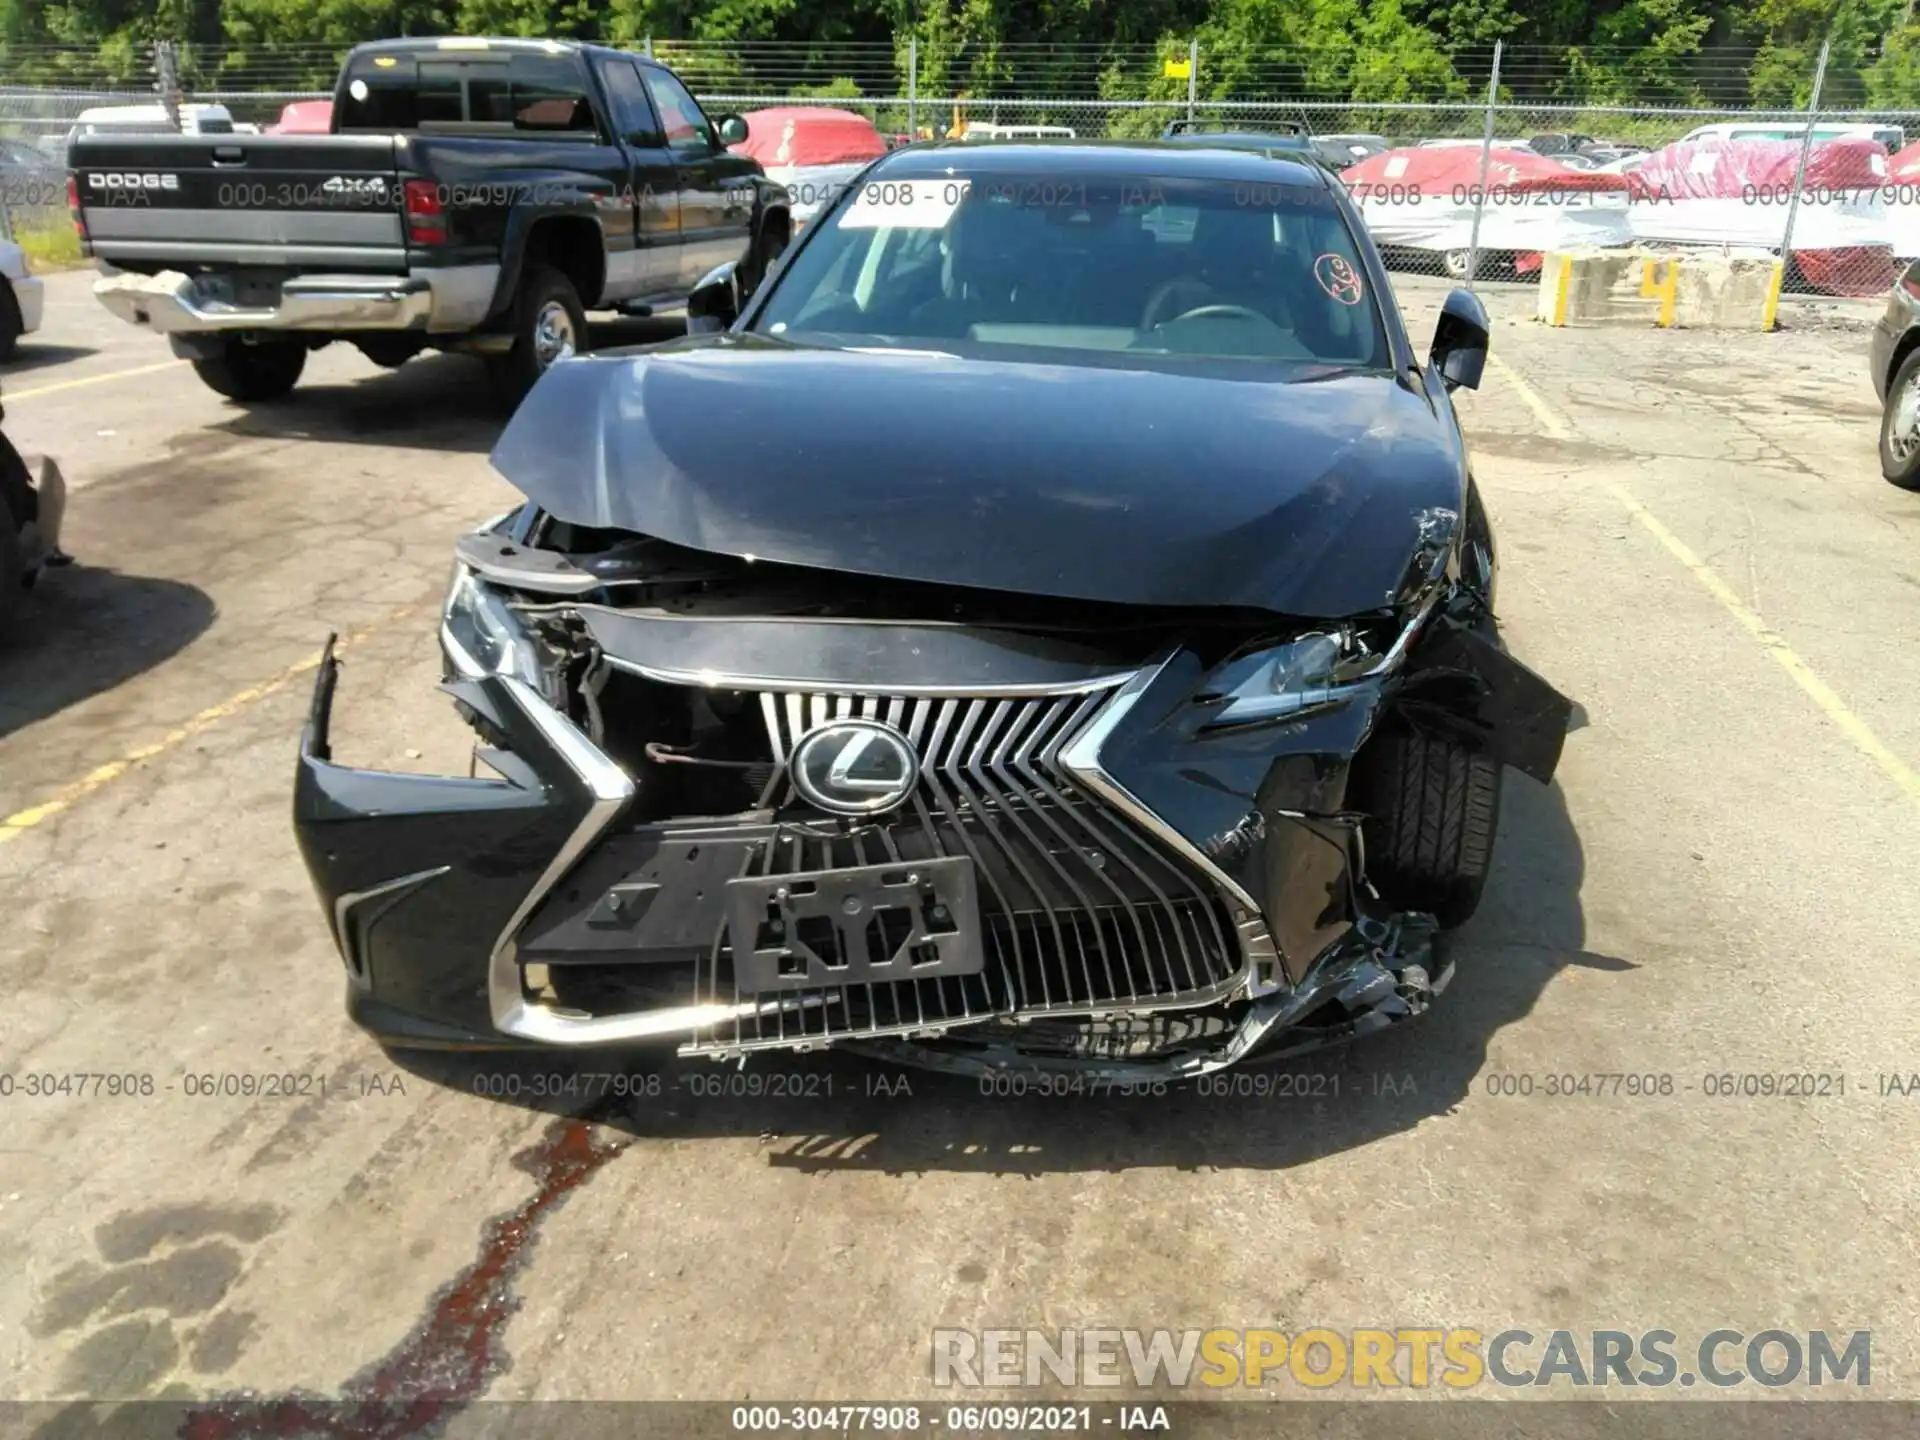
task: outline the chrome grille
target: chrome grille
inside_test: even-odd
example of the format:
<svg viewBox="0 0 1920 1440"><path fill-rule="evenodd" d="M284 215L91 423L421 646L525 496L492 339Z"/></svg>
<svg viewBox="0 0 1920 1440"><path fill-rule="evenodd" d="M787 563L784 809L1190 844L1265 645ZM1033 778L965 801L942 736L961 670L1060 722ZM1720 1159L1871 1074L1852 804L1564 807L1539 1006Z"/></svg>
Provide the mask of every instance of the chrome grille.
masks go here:
<svg viewBox="0 0 1920 1440"><path fill-rule="evenodd" d="M975 862L987 963L982 974L847 986L782 996L781 1009L703 1030L684 1051L710 1054L797 1046L843 1037L928 1034L997 1017L1105 1014L1209 1003L1230 993L1242 982L1242 943L1227 903L1202 875L1128 818L1073 783L1059 753L1112 697L1117 685L1067 695L926 697L768 693L760 697L773 758L783 763L805 732L836 718L865 718L890 724L909 737L922 761L916 791L899 811L872 821L839 819L808 810L781 768L763 800L783 819L778 837L755 848L742 873L775 875L965 855ZM697 972L697 1002L733 1005L747 999L734 986L724 930Z"/></svg>

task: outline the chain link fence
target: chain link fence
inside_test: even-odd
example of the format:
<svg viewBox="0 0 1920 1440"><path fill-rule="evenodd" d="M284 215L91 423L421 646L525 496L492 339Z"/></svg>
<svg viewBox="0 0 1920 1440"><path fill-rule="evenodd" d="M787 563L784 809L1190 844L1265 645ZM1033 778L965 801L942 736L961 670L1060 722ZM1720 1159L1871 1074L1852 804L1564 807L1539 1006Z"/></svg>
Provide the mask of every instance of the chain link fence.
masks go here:
<svg viewBox="0 0 1920 1440"><path fill-rule="evenodd" d="M856 111L891 138L957 137L983 126L1131 138L1162 135L1175 121L1238 135L1297 128L1323 160L1341 172L1393 269L1482 285L1531 280L1545 251L1579 245L1767 253L1782 259L1786 291L1861 296L1884 294L1904 260L1920 257L1920 144L1920 109L1835 108L1820 103L1825 54L1804 86L1811 103L1792 109L1743 106L1753 55L1730 49L1693 57L1684 75L1648 76L1644 59L1625 53L1497 46L1453 55L1442 98L1404 102L1314 98L1361 83L1317 52L1206 54L1197 43L1090 46L944 44L915 38L845 43L718 42L611 36L672 66L712 111L813 103ZM82 111L101 105L158 104L166 87L183 103L223 106L236 128L267 127L294 101L326 98L347 46L161 45L146 47L0 46L0 197L15 224L65 224L65 143ZM1721 155L1667 148L1709 129L1721 138L1761 141ZM1631 103L1679 92L1714 104Z"/></svg>

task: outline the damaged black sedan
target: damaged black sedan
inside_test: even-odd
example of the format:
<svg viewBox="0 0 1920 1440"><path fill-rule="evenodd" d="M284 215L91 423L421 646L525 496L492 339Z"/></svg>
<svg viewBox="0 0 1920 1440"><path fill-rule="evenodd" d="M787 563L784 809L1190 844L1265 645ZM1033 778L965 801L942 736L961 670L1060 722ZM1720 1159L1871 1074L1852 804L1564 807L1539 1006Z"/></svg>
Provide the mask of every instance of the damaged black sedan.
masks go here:
<svg viewBox="0 0 1920 1440"><path fill-rule="evenodd" d="M1494 630L1495 549L1449 392L1479 381L1489 339L1479 302L1456 291L1423 358L1414 351L1356 211L1320 167L1278 157L1154 145L916 146L879 160L810 227L741 312L725 269L696 291L686 340L557 364L522 405L492 457L527 503L461 543L441 634L450 694L478 735L474 777L387 775L337 765L327 735L337 665L323 664L296 779L297 834L347 969L351 1014L389 1045L585 1047L657 1042L720 1059L839 1046L947 1068L1034 1067L1173 1079L1373 1030L1422 1011L1450 978L1431 941L1474 911L1489 867L1504 769L1549 781L1564 743L1569 703L1502 649Z"/></svg>

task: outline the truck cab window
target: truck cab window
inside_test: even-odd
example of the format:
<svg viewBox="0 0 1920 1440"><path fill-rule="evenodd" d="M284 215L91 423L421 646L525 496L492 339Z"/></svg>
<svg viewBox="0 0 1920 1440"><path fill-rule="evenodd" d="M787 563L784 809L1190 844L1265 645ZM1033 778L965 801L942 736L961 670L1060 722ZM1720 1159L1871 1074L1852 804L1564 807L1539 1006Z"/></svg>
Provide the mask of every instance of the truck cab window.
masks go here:
<svg viewBox="0 0 1920 1440"><path fill-rule="evenodd" d="M608 59L599 62L599 73L607 94L614 124L621 137L631 143L653 147L663 143L659 124L655 117L635 63L625 59Z"/></svg>
<svg viewBox="0 0 1920 1440"><path fill-rule="evenodd" d="M470 120L481 122L511 124L518 130L589 132L597 129L581 71L571 57L515 54L506 67L476 67L469 83Z"/></svg>
<svg viewBox="0 0 1920 1440"><path fill-rule="evenodd" d="M647 90L659 112L665 128L667 146L674 151L708 153L717 149L709 121L694 98L678 80L663 70L647 68L643 73Z"/></svg>
<svg viewBox="0 0 1920 1440"><path fill-rule="evenodd" d="M343 131L412 131L424 123L458 123L465 118L463 96L464 67L456 62L416 61L410 57L368 56L356 59L348 68L338 102L337 128Z"/></svg>

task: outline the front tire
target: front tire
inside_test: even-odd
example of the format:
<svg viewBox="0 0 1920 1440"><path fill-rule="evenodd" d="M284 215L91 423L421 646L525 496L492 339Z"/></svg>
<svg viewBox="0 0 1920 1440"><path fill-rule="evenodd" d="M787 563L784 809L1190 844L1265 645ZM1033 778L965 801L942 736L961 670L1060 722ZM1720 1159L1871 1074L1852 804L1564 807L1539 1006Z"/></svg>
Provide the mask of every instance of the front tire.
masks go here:
<svg viewBox="0 0 1920 1440"><path fill-rule="evenodd" d="M1432 913L1443 928L1457 928L1477 909L1490 867L1499 808L1501 769L1495 761L1445 736L1423 733L1396 723L1375 736L1356 762L1348 804L1366 814L1362 827L1368 878L1393 909Z"/></svg>
<svg viewBox="0 0 1920 1440"><path fill-rule="evenodd" d="M263 403L282 399L293 390L303 371L309 350L303 343L282 340L251 344L230 340L218 353L191 361L197 374L209 388L229 399L242 403Z"/></svg>
<svg viewBox="0 0 1920 1440"><path fill-rule="evenodd" d="M1904 489L1920 489L1920 349L1916 349L1903 360L1888 388L1879 437L1879 453L1883 476L1891 483Z"/></svg>
<svg viewBox="0 0 1920 1440"><path fill-rule="evenodd" d="M526 273L514 303L511 323L512 349L490 362L495 383L505 399L516 404L563 354L583 350L588 332L584 309L574 285L561 271L540 265Z"/></svg>

